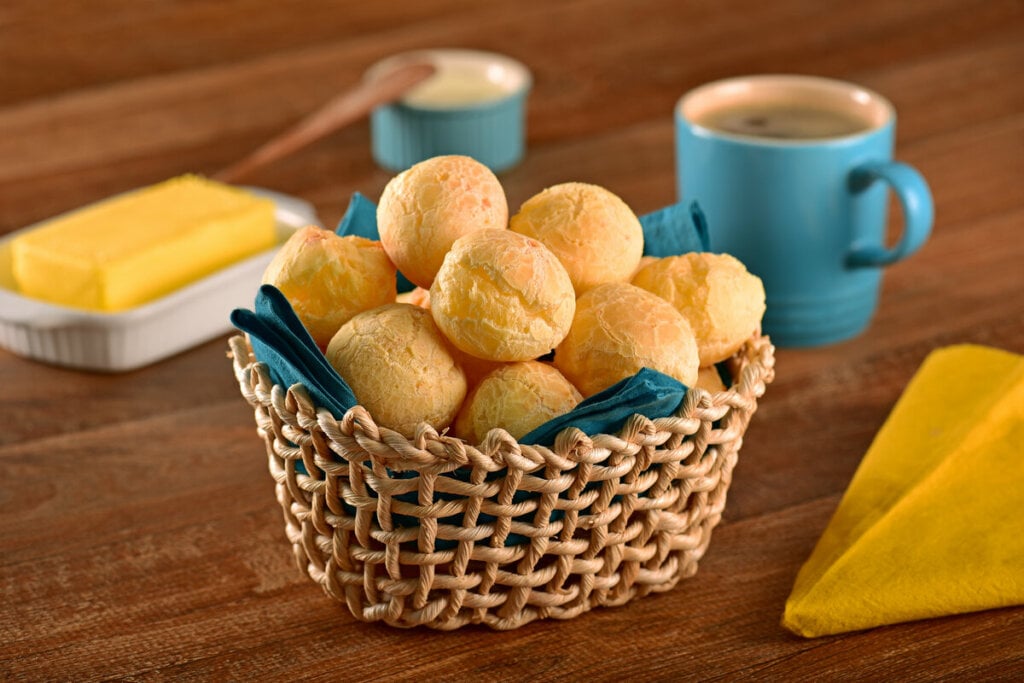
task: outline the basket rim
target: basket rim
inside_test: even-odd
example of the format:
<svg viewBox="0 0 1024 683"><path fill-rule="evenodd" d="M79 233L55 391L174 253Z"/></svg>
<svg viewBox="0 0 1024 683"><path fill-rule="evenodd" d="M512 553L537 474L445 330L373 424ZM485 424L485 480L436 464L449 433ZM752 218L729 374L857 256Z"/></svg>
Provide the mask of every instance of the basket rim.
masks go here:
<svg viewBox="0 0 1024 683"><path fill-rule="evenodd" d="M319 429L332 444L350 443L369 453L369 457L392 469L445 473L467 465L482 466L490 473L510 468L533 471L545 466L566 467L570 462L598 464L599 453L620 450L627 444L658 447L664 445L673 435L692 435L702 420L717 421L732 409L751 415L767 386L774 378L774 345L758 329L729 361L739 379L724 391L713 392L690 386L680 406L673 415L653 419L637 413L627 418L618 433L587 435L577 427L568 426L558 434L551 446L521 443L500 427L492 428L477 445L444 431L439 432L426 422L420 422L412 438L378 424L363 405L352 406L339 420L328 409L316 405L302 383L286 387L273 383L266 364L256 360L247 335L235 334L229 340L229 355L243 396L252 405L258 403L274 412L287 424L301 430Z"/></svg>

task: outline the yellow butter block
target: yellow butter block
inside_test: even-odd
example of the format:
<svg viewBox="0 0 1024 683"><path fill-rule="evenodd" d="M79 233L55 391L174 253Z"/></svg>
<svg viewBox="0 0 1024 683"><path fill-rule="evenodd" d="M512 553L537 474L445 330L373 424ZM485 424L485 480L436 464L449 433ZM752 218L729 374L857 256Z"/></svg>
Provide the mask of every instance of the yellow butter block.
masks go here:
<svg viewBox="0 0 1024 683"><path fill-rule="evenodd" d="M12 269L17 287L24 295L75 308L112 312L137 306L174 291L235 262L275 245L274 202L239 189L190 174L126 193L50 221L11 240Z"/></svg>

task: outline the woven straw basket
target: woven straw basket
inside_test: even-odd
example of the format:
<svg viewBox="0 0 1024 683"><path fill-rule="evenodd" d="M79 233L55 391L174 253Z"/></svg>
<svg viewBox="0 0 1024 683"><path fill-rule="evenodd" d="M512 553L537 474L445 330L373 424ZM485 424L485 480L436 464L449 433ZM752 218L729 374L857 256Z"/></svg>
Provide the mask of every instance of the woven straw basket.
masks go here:
<svg viewBox="0 0 1024 683"><path fill-rule="evenodd" d="M734 384L728 391L712 394L697 388L689 391L676 416L651 420L638 415L628 420L619 434L587 436L574 427L561 432L551 448L520 444L503 430L495 429L476 447L422 425L412 440L376 424L365 409L356 405L339 420L313 404L301 384L288 389L273 384L264 365L255 361L247 338L238 335L229 341L241 394L254 409L258 432L264 440L287 535L300 568L359 619L404 627L423 625L444 630L480 623L496 629L513 629L540 618L570 619L597 606L619 606L633 599L672 588L680 579L694 575L722 513L744 431L774 371L774 350L767 337L754 336L730 362Z"/></svg>

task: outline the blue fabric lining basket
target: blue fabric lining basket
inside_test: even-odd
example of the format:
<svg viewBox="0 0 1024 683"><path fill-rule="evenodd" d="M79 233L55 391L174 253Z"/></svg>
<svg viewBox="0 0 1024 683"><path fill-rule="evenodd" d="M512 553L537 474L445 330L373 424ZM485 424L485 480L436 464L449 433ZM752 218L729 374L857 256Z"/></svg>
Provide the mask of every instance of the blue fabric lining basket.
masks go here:
<svg viewBox="0 0 1024 683"><path fill-rule="evenodd" d="M363 407L356 405L339 418L313 402L302 383L287 388L273 382L265 364L256 361L248 339L240 335L229 340L234 370L243 397L254 409L258 433L264 440L287 534L299 567L361 621L381 621L394 626L451 629L482 623L494 629L513 629L540 618L572 618L595 607L621 605L634 598L672 588L682 578L694 575L721 515L745 429L774 373L774 347L758 333L727 363L733 386L717 394L690 388L674 415L653 419L633 414L618 433L588 436L573 426L558 433L550 447L519 443L503 430L494 429L477 446L440 433L424 424L411 439L378 425Z"/></svg>

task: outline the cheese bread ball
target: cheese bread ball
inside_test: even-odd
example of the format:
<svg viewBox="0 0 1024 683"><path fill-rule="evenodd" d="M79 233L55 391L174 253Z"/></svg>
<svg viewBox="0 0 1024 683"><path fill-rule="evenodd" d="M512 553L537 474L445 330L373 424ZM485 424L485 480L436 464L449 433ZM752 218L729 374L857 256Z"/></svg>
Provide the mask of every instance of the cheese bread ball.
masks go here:
<svg viewBox="0 0 1024 683"><path fill-rule="evenodd" d="M627 282L639 264L643 249L643 234L639 220L633 212L618 196L599 186L582 183L565 183L548 188L527 200L510 220L510 229L540 241L553 251L566 268L578 296L600 284L611 282Z"/></svg>
<svg viewBox="0 0 1024 683"><path fill-rule="evenodd" d="M701 366L708 366L732 356L758 328L765 309L765 292L760 278L748 272L743 264L730 254L693 253L663 258L641 270L633 279L633 284L653 293L669 302L687 318L697 338Z"/></svg>
<svg viewBox="0 0 1024 683"><path fill-rule="evenodd" d="M451 342L463 352L485 360L502 361L532 360L549 352L565 337L573 318L576 297L568 274L554 254L538 241L507 230L487 230L472 233L457 240L446 257L430 290L431 311L437 324Z"/></svg>
<svg viewBox="0 0 1024 683"><path fill-rule="evenodd" d="M398 269L413 283L424 288L429 288L445 256L457 238L472 232L487 229L506 229L508 220L508 208L503 189L495 175L484 165L467 156L450 155L435 157L421 162L392 178L383 191L377 209L378 230L385 250Z"/></svg>
<svg viewBox="0 0 1024 683"><path fill-rule="evenodd" d="M410 304L390 304L357 315L340 328L328 345L326 358L350 387L360 404L367 409L377 423L411 438L419 422L426 422L439 431L449 426L459 410L467 391L466 379L427 310Z"/></svg>
<svg viewBox="0 0 1024 683"><path fill-rule="evenodd" d="M491 428L504 428L513 438L518 439L553 418L571 411L582 399L578 390L553 366L537 361L526 361L507 364L489 373L469 395L456 419L455 434L472 443L479 443Z"/></svg>
<svg viewBox="0 0 1024 683"><path fill-rule="evenodd" d="M708 366L699 368L698 377L696 384L697 387L705 390L711 393L716 393L728 390L715 366Z"/></svg>
<svg viewBox="0 0 1024 683"><path fill-rule="evenodd" d="M394 301L396 294L396 270L379 242L356 236L341 237L330 231L312 225L296 231L277 252L264 272L263 283L274 285L282 292L316 343L323 349L341 326L356 314Z"/></svg>
<svg viewBox="0 0 1024 683"><path fill-rule="evenodd" d="M628 283L609 283L590 290L578 299L576 313L568 335L555 351L554 364L581 392L584 397L588 397L647 367L675 378L687 386L694 386L697 380L699 363L696 342L687 321L670 303Z"/></svg>
<svg viewBox="0 0 1024 683"><path fill-rule="evenodd" d="M449 349L457 363L464 371L467 381L468 388L472 389L485 375L502 365L500 361L493 361L477 358L466 353L449 343ZM398 294L396 301L400 303L406 303L430 310L430 291L419 286L408 292Z"/></svg>

